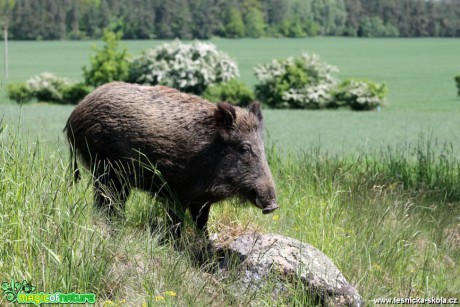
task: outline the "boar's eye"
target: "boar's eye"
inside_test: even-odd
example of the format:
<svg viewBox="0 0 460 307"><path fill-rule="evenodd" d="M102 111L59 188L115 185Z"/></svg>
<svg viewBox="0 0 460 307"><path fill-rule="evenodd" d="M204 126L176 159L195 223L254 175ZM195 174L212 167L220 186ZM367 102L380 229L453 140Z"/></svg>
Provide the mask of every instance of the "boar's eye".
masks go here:
<svg viewBox="0 0 460 307"><path fill-rule="evenodd" d="M241 147L241 153L245 153L244 154L252 152L251 151L251 146L248 144L243 144Z"/></svg>

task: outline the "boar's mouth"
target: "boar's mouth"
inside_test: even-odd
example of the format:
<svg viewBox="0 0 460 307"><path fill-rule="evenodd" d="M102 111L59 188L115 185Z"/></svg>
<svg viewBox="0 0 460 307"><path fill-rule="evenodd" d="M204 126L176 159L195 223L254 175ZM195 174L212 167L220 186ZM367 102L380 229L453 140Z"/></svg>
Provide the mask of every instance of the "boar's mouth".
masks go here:
<svg viewBox="0 0 460 307"><path fill-rule="evenodd" d="M279 208L279 207L274 199L270 200L266 201L266 200L259 197L258 198L257 192L253 189L252 189L249 194L250 194L249 200L259 208L262 209L262 213L264 214L268 214L273 212L274 211Z"/></svg>

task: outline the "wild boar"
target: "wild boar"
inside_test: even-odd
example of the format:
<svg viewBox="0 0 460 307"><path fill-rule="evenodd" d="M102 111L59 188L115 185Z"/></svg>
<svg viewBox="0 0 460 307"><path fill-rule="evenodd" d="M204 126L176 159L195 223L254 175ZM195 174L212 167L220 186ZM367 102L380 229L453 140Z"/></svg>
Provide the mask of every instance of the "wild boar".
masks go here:
<svg viewBox="0 0 460 307"><path fill-rule="evenodd" d="M77 161L77 154L93 175L94 197L97 206L113 210L115 204L123 207L133 187L141 189L163 198L168 206L168 212L174 229L173 234L176 238L180 237L180 226L184 218L177 210L184 212L188 209L197 228L207 233L206 229L210 207L214 203L236 196L246 199L261 209L264 214L269 213L278 208L274 181L266 157L263 139L263 120L260 103L256 102L244 109L225 103L214 104L196 96L163 86L145 86L114 82L99 87L83 99L72 112L64 129L70 146L75 179L80 177Z"/></svg>

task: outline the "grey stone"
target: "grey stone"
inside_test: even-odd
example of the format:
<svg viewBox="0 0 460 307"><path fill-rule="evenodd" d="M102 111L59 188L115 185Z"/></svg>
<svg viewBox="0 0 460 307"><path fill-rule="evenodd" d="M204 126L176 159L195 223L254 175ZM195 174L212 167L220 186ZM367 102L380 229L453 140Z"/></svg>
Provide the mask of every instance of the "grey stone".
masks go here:
<svg viewBox="0 0 460 307"><path fill-rule="evenodd" d="M349 284L343 275L329 258L320 251L307 243L303 243L295 239L274 234L249 233L241 235L228 244L224 245L215 244L221 254L225 255L220 262L221 270L226 270L231 265L235 265L235 258L239 274L240 283L246 288L255 289L264 287L265 283L269 280L273 283L273 277L279 277L280 282L275 288L272 296L281 295L287 291L289 283L299 282L305 290L313 296L320 304L328 306L364 306L363 300L355 288Z"/></svg>

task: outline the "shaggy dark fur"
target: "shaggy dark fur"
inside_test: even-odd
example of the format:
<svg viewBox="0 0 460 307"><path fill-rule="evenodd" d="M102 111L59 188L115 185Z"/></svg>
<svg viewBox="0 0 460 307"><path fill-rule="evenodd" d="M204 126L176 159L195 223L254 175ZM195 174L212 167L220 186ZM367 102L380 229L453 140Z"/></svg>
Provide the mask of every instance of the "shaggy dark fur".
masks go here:
<svg viewBox="0 0 460 307"><path fill-rule="evenodd" d="M132 186L163 196L170 205L169 213L175 225L182 221L171 204L179 204L182 211L189 210L198 228L205 231L211 204L235 196L240 196L250 201L266 213L270 213L277 208L274 183L265 155L263 140L263 120L259 103L254 103L246 110L225 103L213 104L196 96L183 93L164 86L144 86L115 82L98 87L76 107L68 119L65 129L72 153L75 178L79 178L76 153L93 173L95 201L100 207L113 208L114 202L123 205L129 196ZM175 237L180 236L180 230L177 226Z"/></svg>

